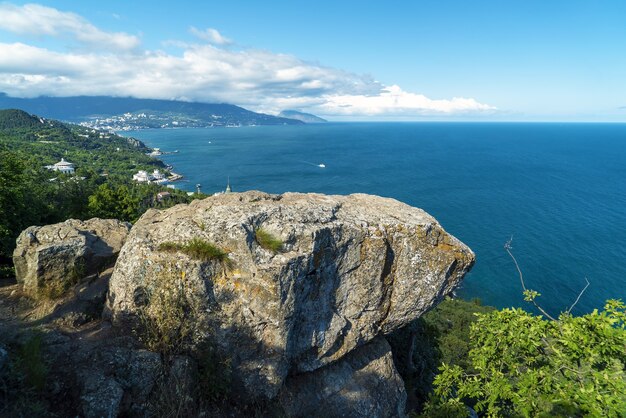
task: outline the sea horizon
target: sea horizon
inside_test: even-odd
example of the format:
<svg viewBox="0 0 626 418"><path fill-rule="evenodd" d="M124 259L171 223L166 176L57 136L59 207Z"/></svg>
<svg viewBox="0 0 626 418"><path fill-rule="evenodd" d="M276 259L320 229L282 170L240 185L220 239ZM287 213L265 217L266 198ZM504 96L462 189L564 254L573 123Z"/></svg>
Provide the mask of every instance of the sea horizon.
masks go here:
<svg viewBox="0 0 626 418"><path fill-rule="evenodd" d="M269 127L258 126L233 129L189 128L124 132L143 141L149 146L180 153L160 157L186 179L176 187L192 191L198 183L207 194L223 191L229 178L234 191L259 190L270 193L313 192L332 194L366 193L390 197L423 209L435 217L445 229L470 246L477 254L477 264L457 292L464 298L480 298L484 303L500 307L531 307L523 301L522 291L515 267L502 246L513 236L514 253L520 262L528 286L545 295L540 300L554 315L569 308L589 277L591 284L573 311L580 314L601 307L606 299L623 297L616 272L623 277L626 270L616 262L625 233L611 233L611 225L626 224L626 184L622 176L626 170L620 162L626 157L626 124L591 122L385 122L371 121ZM598 230L606 241L602 246L584 236Z"/></svg>

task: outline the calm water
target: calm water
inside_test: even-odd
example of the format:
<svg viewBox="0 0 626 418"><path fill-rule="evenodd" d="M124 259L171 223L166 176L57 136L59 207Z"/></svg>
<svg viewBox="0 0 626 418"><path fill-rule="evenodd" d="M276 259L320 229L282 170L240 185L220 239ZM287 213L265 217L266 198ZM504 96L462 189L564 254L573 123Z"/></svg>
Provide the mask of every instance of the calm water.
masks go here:
<svg viewBox="0 0 626 418"><path fill-rule="evenodd" d="M342 194L360 192L391 197L424 209L437 218L447 231L458 237L476 252L477 262L459 292L462 297L479 297L486 303L500 307L525 305L514 266L502 246L513 235L514 252L523 270L528 286L541 292L543 306L556 314L570 305L588 277L591 285L575 309L579 313L602 307L607 298L626 298L626 124L507 124L397 123L392 124L339 124L222 129L145 130L131 133L151 146L181 152L162 157L188 180L178 186L191 191L198 182L206 193L223 190L229 176L234 192L255 189L275 193L290 191Z"/></svg>

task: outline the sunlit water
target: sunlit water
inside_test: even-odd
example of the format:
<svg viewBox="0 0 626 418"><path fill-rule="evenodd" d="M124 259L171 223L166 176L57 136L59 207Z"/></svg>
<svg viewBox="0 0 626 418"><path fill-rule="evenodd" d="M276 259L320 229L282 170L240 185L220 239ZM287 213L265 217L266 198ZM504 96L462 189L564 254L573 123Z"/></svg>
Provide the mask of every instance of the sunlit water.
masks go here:
<svg viewBox="0 0 626 418"><path fill-rule="evenodd" d="M344 194L359 192L391 197L423 209L437 218L444 228L470 246L477 254L477 262L458 293L464 297L479 297L487 304L498 306L524 306L519 281L513 264L502 246L513 235L513 246L528 285L542 293L541 303L554 313L566 309L574 300L588 278L591 284L575 309L579 313L602 307L607 298L626 298L626 126L622 124L554 124L374 123L293 126L162 130L147 130L130 133L150 146L180 153L161 157L186 178L178 187L192 191L198 182L206 193L224 190L229 176L233 191L258 190L275 193L290 191Z"/></svg>

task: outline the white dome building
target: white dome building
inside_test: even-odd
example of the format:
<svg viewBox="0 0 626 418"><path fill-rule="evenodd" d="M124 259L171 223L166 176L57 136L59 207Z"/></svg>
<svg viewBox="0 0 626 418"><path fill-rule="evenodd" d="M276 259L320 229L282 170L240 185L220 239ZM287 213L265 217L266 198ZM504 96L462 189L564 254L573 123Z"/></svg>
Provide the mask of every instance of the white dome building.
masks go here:
<svg viewBox="0 0 626 418"><path fill-rule="evenodd" d="M75 168L73 163L67 161L62 158L61 161L53 165L47 166L45 167L51 170L59 172L65 174L72 174L75 172Z"/></svg>

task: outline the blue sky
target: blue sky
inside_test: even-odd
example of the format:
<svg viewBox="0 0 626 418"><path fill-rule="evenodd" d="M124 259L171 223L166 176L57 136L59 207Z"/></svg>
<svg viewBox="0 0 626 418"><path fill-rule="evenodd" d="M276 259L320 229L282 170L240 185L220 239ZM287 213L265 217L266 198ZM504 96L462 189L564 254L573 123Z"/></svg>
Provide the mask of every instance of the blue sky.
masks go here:
<svg viewBox="0 0 626 418"><path fill-rule="evenodd" d="M0 90L18 96L90 94L105 94L207 101L225 101L273 114L284 108L295 108L339 120L496 120L625 121L626 96L626 1L477 1L392 2L320 1L211 2L101 1L5 2L0 4Z"/></svg>

